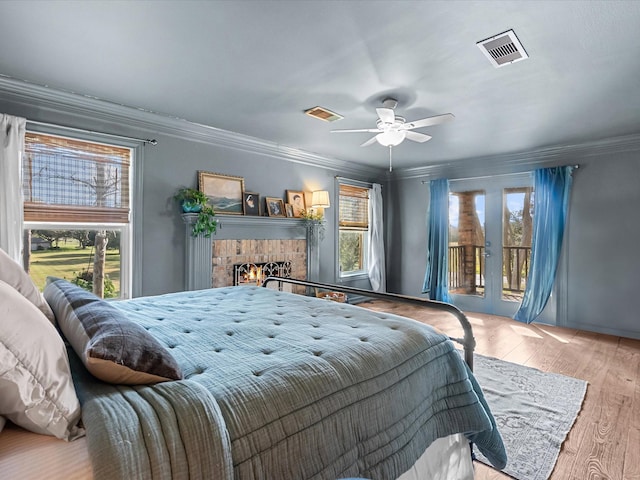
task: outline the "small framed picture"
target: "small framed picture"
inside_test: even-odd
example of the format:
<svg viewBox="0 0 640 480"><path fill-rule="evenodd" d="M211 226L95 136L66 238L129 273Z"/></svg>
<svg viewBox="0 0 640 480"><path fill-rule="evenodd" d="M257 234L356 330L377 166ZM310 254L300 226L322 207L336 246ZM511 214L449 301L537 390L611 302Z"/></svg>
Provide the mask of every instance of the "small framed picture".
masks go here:
<svg viewBox="0 0 640 480"><path fill-rule="evenodd" d="M199 190L205 194L209 199L210 203L213 207L216 214L243 215L243 203L244 179L241 177L226 175L202 171L198 171L198 180Z"/></svg>
<svg viewBox="0 0 640 480"><path fill-rule="evenodd" d="M293 216L297 218L302 217L302 212L306 209L304 192L300 191L287 190L287 203L291 204L293 209Z"/></svg>
<svg viewBox="0 0 640 480"><path fill-rule="evenodd" d="M269 197L265 197L267 209L268 216L277 217L285 217L285 212L284 203L281 198Z"/></svg>
<svg viewBox="0 0 640 480"><path fill-rule="evenodd" d="M286 216L290 218L295 216L294 215L293 207L290 203L286 203L285 206Z"/></svg>
<svg viewBox="0 0 640 480"><path fill-rule="evenodd" d="M243 192L243 207L244 215L259 216L260 214L260 195L256 193L252 192Z"/></svg>

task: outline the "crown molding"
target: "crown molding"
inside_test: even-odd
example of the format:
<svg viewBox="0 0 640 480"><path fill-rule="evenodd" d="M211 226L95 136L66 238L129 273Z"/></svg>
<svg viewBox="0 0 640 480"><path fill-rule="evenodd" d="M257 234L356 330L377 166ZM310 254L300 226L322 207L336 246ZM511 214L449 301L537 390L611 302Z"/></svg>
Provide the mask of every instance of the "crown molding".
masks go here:
<svg viewBox="0 0 640 480"><path fill-rule="evenodd" d="M87 118L109 124L114 130L106 133L117 135L124 134L122 126L151 133L159 134L272 157L291 162L367 177L379 177L381 169L365 165L324 156L250 136L237 133L142 109L119 104L93 97L56 89L23 81L0 75L0 100L28 105L36 108L40 111L47 111L57 114L66 114L78 118ZM60 125L72 127L76 125Z"/></svg>
<svg viewBox="0 0 640 480"><path fill-rule="evenodd" d="M501 174L506 172L513 173L564 163L571 164L578 164L582 158L600 156L606 154L615 154L640 151L640 133L615 137L577 144L557 146L528 151L472 158L419 167L400 169L394 170L393 175L388 175L387 180L391 181L425 177L438 178L463 178Z"/></svg>
<svg viewBox="0 0 640 480"><path fill-rule="evenodd" d="M257 138L142 109L119 104L88 96L14 79L0 74L0 100L28 105L42 112L50 112L47 122L61 114L72 116L74 120L85 119L107 123L112 130L103 132L116 135L129 135L127 129L131 129L174 137L276 158L287 161L325 169L335 172L373 179L377 181L391 181L415 178L458 178L498 174L506 171L511 173L563 162L578 164L581 158L615 153L640 151L640 133L577 144L549 147L536 150L448 161L443 163L407 168L397 168L391 173L385 169L324 156ZM62 125L76 128L81 122L76 125Z"/></svg>

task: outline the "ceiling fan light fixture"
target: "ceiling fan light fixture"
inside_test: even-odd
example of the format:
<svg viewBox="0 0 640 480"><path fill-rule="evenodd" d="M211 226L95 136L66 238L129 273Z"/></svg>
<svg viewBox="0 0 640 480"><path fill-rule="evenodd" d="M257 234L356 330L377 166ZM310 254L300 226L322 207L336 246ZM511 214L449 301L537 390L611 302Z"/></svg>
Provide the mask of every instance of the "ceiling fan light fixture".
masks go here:
<svg viewBox="0 0 640 480"><path fill-rule="evenodd" d="M378 143L386 147L391 146L396 146L400 144L404 140L406 136L406 131L391 130L384 132L379 134L375 137Z"/></svg>

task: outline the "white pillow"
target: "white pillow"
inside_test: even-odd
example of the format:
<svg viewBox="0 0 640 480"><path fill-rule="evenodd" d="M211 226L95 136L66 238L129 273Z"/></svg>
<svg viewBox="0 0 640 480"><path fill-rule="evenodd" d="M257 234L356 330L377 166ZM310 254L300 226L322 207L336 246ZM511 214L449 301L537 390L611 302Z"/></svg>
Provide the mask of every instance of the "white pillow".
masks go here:
<svg viewBox="0 0 640 480"><path fill-rule="evenodd" d="M30 302L7 283L0 281L0 393L0 415L25 428L36 433L52 435L69 441L84 434L83 430L77 426L81 414L79 401L76 395L71 375L66 349L61 337L48 319Z"/></svg>
<svg viewBox="0 0 640 480"><path fill-rule="evenodd" d="M55 318L51 309L41 293L28 275L24 270L21 265L12 259L7 253L0 249L0 280L7 283L19 292L39 309L51 322L55 324Z"/></svg>

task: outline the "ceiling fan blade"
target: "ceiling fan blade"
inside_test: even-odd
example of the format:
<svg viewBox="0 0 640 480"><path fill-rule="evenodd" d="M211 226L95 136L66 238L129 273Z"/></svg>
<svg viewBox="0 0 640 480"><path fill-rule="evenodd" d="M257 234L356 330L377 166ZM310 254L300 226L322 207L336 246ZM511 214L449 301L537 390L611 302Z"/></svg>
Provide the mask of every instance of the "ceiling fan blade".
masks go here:
<svg viewBox="0 0 640 480"><path fill-rule="evenodd" d="M418 132L408 131L406 133L406 138L408 139L416 142L423 143L433 138L429 135L423 134Z"/></svg>
<svg viewBox="0 0 640 480"><path fill-rule="evenodd" d="M399 128L402 130L412 130L412 129L424 127L441 124L454 119L454 115L450 113L429 117L405 123Z"/></svg>
<svg viewBox="0 0 640 480"><path fill-rule="evenodd" d="M359 146L364 147L371 145L376 142L376 137L378 136L375 136L373 137L362 144Z"/></svg>
<svg viewBox="0 0 640 480"><path fill-rule="evenodd" d="M383 123L393 123L395 120L395 114L393 109L387 108L376 108L376 111L380 119Z"/></svg>
<svg viewBox="0 0 640 480"><path fill-rule="evenodd" d="M377 132L381 132L381 130L377 129L342 129L338 130L331 130L331 133L351 133L368 132L373 133Z"/></svg>

